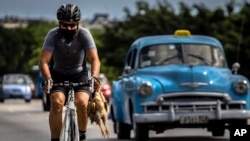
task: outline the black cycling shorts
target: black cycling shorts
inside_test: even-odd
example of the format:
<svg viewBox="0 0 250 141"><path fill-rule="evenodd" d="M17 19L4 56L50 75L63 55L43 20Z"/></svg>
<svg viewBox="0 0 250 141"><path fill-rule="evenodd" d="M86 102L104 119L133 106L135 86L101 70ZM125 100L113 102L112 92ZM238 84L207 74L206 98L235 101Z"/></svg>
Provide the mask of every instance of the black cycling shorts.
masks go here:
<svg viewBox="0 0 250 141"><path fill-rule="evenodd" d="M52 79L53 79L53 83L63 83L65 81L73 82L74 83L78 83L82 82L85 83L83 84L88 83L88 73L85 71L80 72L80 73L69 75L64 75L57 73L53 71L51 71ZM64 93L65 94L67 94L69 89L62 86L53 86L51 90L51 94L52 93L56 91L60 91ZM77 86L79 87L74 87L74 91L77 92L81 91L85 92L89 94L90 93L89 88L88 86Z"/></svg>

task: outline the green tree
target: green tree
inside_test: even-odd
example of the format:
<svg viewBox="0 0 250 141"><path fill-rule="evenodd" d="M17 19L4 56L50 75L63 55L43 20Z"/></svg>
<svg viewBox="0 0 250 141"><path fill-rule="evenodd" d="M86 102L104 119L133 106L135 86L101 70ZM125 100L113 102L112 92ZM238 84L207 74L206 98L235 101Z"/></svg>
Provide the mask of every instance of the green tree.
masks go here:
<svg viewBox="0 0 250 141"><path fill-rule="evenodd" d="M106 26L104 30L92 30L93 35L98 48L102 65L101 68L101 72L105 73L111 80L117 79L123 69L125 56L130 46L135 39L143 36L165 34L173 34L176 29L186 29L190 30L192 34L200 34L213 36L219 39L222 43L224 45L229 67L236 61L240 62L241 66L240 72L250 78L248 60L250 60L250 51L249 47L250 37L249 31L250 18L246 18L250 16L250 4L246 2L240 6L233 0L229 1L225 6L225 8L218 8L213 11L201 4L196 4L188 7L185 3L179 3L180 10L177 14L172 5L167 1L161 0L154 7L150 6L146 1L138 1L135 3L136 7L136 11L132 14L129 8L123 8L126 15L124 21L113 21L112 26ZM46 22L41 22L37 23L31 24L26 28L6 29L0 26L0 74L11 72L30 72L32 66L37 64L43 42L48 31L52 28L58 26L58 24L54 22L50 23Z"/></svg>
<svg viewBox="0 0 250 141"><path fill-rule="evenodd" d="M248 26L250 22L248 18L244 18L245 21L243 26L242 26L243 17L248 17L250 12L249 4L245 2L239 13L234 11L236 6L234 0L232 0L225 6L226 10L219 8L212 10L201 4L196 4L190 7L183 3L179 4L180 8L180 12L176 13L170 3L166 1L161 1L154 7L150 7L148 3L144 1L139 1L136 3L137 11L132 15L128 8L123 9L126 14L126 19L123 21L116 21L113 26L105 28L105 32L101 37L103 47L100 49L101 55L106 60L104 65L114 69L114 73L108 78L117 79L117 77L122 71L124 64L125 55L132 42L139 37L158 34L173 34L176 29L186 29L190 30L192 34L196 34L209 35L218 38L222 43L224 45L228 61L230 67L235 61L239 61L243 65L241 71L245 75L249 77L247 61L242 60L249 60L249 55L250 51L247 47L247 44L250 40ZM239 37L243 37L240 46L240 58L236 59L239 42ZM245 29L240 32L241 28Z"/></svg>
<svg viewBox="0 0 250 141"><path fill-rule="evenodd" d="M36 43L33 51L34 57L30 58L30 66L36 65L38 64L38 60L40 56L42 46L45 38L47 34L50 29L58 26L57 23L53 22L47 23L49 22L40 22L38 23L30 24L28 28L26 29L31 32L32 32L32 36L33 40L37 41L37 45Z"/></svg>
<svg viewBox="0 0 250 141"><path fill-rule="evenodd" d="M32 32L30 32L22 28L12 29L8 29L0 28L1 32L1 36L0 47L1 52L0 53L1 58L0 61L0 68L1 74L6 73L23 71L21 72L27 73L29 70L30 58L34 57L33 51L37 42L31 38L32 36Z"/></svg>
<svg viewBox="0 0 250 141"><path fill-rule="evenodd" d="M47 23L35 23L37 24L32 24L30 25L26 28L20 28L10 29L4 28L0 25L0 33L1 31L0 38L0 74L9 73L30 73L31 69L33 65L37 65L39 56L43 41L47 33L51 27L55 26L54 22L49 24Z"/></svg>

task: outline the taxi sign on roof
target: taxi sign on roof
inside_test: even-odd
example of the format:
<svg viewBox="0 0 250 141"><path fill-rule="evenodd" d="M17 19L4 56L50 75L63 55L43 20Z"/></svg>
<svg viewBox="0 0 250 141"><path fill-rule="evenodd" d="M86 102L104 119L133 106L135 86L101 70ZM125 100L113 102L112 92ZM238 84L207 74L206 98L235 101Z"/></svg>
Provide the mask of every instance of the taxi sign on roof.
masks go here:
<svg viewBox="0 0 250 141"><path fill-rule="evenodd" d="M187 37L191 36L191 34L189 30L176 30L174 34L174 36L179 37L184 37L182 36Z"/></svg>

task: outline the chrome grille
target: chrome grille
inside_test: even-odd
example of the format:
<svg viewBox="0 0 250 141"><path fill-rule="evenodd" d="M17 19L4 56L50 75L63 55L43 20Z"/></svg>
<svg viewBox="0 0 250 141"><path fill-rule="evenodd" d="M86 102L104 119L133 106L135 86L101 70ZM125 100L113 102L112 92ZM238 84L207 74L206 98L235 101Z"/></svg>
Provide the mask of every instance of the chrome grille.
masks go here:
<svg viewBox="0 0 250 141"><path fill-rule="evenodd" d="M227 94L221 93L207 93L195 92L189 93L191 92L188 92L184 93L178 93L164 94L159 96L156 100L157 101L150 102L146 102L141 105L144 107L144 112L166 112L172 110L176 111L177 112L190 112L201 111L199 112L215 111L219 109L224 110L226 110L243 109L246 102L244 101L231 101L231 99Z"/></svg>
<svg viewBox="0 0 250 141"><path fill-rule="evenodd" d="M227 102L227 101L231 101L231 99L228 94L224 93L208 92L179 92L177 93L173 93L163 94L157 97L156 101L160 100L158 99L163 99L165 103L166 102L172 102L177 101L181 102L190 101L218 101L216 100Z"/></svg>

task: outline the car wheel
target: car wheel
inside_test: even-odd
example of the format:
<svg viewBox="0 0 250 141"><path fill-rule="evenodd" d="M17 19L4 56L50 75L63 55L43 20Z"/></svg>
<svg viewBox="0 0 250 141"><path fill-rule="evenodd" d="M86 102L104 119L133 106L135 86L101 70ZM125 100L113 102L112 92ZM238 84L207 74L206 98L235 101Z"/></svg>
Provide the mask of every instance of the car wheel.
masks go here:
<svg viewBox="0 0 250 141"><path fill-rule="evenodd" d="M234 129L239 128L243 128L247 126L248 126L248 119L239 119L237 120L231 121L229 128L229 131L232 132L233 131L234 133Z"/></svg>
<svg viewBox="0 0 250 141"><path fill-rule="evenodd" d="M224 136L225 132L225 127L226 129L225 124L226 123L222 123L219 121L212 121L210 124L209 132L210 130L212 134L212 136L216 136L214 137L219 136Z"/></svg>
<svg viewBox="0 0 250 141"><path fill-rule="evenodd" d="M0 100L1 103L4 103L4 99L2 97Z"/></svg>
<svg viewBox="0 0 250 141"><path fill-rule="evenodd" d="M119 122L115 125L119 127L115 128L117 129L117 138L120 139L130 139L130 135L131 129L130 125L120 122Z"/></svg>
<svg viewBox="0 0 250 141"><path fill-rule="evenodd" d="M147 141L149 137L149 130L147 125L143 124L138 124L137 122L135 129L135 141Z"/></svg>
<svg viewBox="0 0 250 141"><path fill-rule="evenodd" d="M211 133L212 131L212 136L224 136L225 130L223 127L219 127L212 129Z"/></svg>
<svg viewBox="0 0 250 141"><path fill-rule="evenodd" d="M25 99L26 104L27 103L30 103L31 101L31 99Z"/></svg>
<svg viewBox="0 0 250 141"><path fill-rule="evenodd" d="M49 95L44 93L42 96L42 101L43 111L50 111L50 100Z"/></svg>

